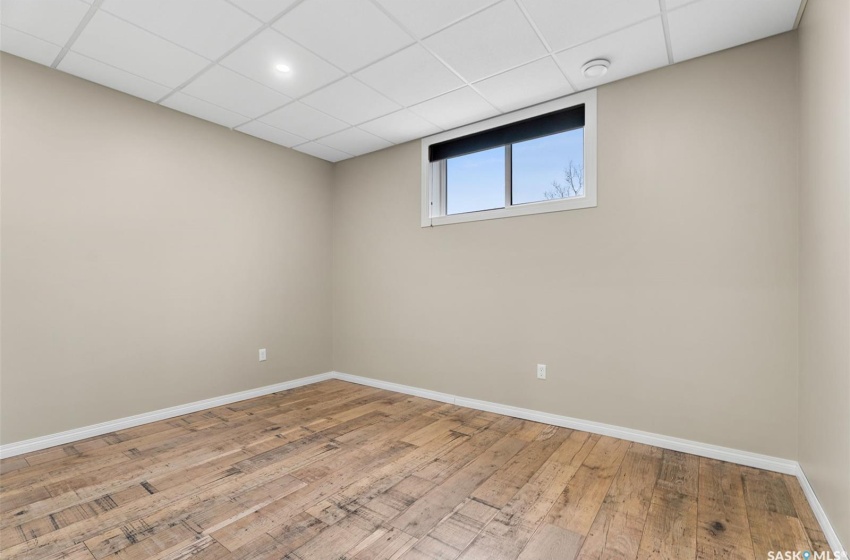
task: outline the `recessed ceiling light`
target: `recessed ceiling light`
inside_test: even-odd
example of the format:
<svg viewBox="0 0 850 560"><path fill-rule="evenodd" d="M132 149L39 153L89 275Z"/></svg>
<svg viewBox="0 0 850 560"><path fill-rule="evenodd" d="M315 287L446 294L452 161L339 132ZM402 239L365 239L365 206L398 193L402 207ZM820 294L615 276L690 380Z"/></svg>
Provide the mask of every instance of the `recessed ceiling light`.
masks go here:
<svg viewBox="0 0 850 560"><path fill-rule="evenodd" d="M610 61L605 59L596 59L585 63L582 67L582 72L585 77L590 78L598 78L604 76L607 72L610 65Z"/></svg>
<svg viewBox="0 0 850 560"><path fill-rule="evenodd" d="M282 64L277 64L275 67L276 70L283 73L286 73L291 71L291 69L288 65Z"/></svg>

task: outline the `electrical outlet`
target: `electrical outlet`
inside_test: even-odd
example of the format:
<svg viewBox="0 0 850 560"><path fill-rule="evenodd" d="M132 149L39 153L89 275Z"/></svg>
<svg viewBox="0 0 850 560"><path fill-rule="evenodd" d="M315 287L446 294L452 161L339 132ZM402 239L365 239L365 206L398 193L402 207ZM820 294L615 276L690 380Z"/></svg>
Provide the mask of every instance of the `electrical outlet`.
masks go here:
<svg viewBox="0 0 850 560"><path fill-rule="evenodd" d="M266 349L259 349L259 361L266 361L267 357Z"/></svg>
<svg viewBox="0 0 850 560"><path fill-rule="evenodd" d="M537 367L537 378L545 380L546 378L546 365L544 364L538 364Z"/></svg>

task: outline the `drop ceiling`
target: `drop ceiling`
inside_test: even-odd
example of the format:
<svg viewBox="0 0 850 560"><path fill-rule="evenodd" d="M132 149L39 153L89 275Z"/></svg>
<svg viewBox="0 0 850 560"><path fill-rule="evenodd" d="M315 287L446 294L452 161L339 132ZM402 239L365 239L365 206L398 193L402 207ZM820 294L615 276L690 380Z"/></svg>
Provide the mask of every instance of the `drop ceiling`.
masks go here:
<svg viewBox="0 0 850 560"><path fill-rule="evenodd" d="M793 29L801 0L2 0L0 7L0 49L7 52L223 126L330 161L338 161L699 56ZM598 57L612 61L608 74L591 80L581 74L582 64ZM287 74L274 69L281 63L292 68Z"/></svg>

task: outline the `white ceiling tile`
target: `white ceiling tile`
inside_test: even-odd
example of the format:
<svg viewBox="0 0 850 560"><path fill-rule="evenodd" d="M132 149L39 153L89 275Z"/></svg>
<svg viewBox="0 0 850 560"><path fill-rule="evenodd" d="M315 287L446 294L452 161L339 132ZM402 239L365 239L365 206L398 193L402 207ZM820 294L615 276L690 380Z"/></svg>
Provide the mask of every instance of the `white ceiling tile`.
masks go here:
<svg viewBox="0 0 850 560"><path fill-rule="evenodd" d="M268 141L277 144L289 147L305 142L306 139L276 128L257 121L253 121L238 127L236 130Z"/></svg>
<svg viewBox="0 0 850 560"><path fill-rule="evenodd" d="M378 0L389 12L411 31L421 38L431 34L483 8L493 4L497 0Z"/></svg>
<svg viewBox="0 0 850 560"><path fill-rule="evenodd" d="M423 101L464 85L463 81L423 47L417 44L376 63L357 73L356 77L400 104L407 106Z"/></svg>
<svg viewBox="0 0 850 560"><path fill-rule="evenodd" d="M349 72L360 68L413 42L412 38L372 3L367 0L306 0L273 24L275 28L325 59Z"/></svg>
<svg viewBox="0 0 850 560"><path fill-rule="evenodd" d="M476 83L475 87L483 96L502 111L510 111L559 97L568 94L573 91L563 74L551 57L550 56Z"/></svg>
<svg viewBox="0 0 850 560"><path fill-rule="evenodd" d="M318 143L350 154L355 156L390 147L391 143L374 135L357 128L350 128L326 137L319 140Z"/></svg>
<svg viewBox="0 0 850 560"><path fill-rule="evenodd" d="M60 46L64 46L88 11L91 6L78 0L1 0L0 5L0 20L4 26L13 28L38 38Z"/></svg>
<svg viewBox="0 0 850 560"><path fill-rule="evenodd" d="M204 0L202 4L195 0L103 0L102 9L160 36L210 59L218 58L261 26L261 22L223 0Z"/></svg>
<svg viewBox="0 0 850 560"><path fill-rule="evenodd" d="M0 0L0 49L49 66L83 21L88 21L58 69L154 102L206 69L204 73L162 104L232 128L248 119L262 119L238 126L238 130L333 161L418 138L570 93L571 88L533 29L541 31L563 72L580 91L668 64L658 0L273 0L106 0L90 20L92 0ZM672 49L676 62L791 30L801 0L666 0ZM594 81L582 77L580 67L592 58L608 58L613 63L607 75ZM224 58L219 67L209 63L260 29L263 21L282 31L267 28ZM407 31L416 34L435 55L413 41ZM286 63L293 71L282 74L273 67ZM475 85L468 88L455 72ZM348 78L341 69L360 72ZM521 6L535 24L529 25Z"/></svg>
<svg viewBox="0 0 850 560"><path fill-rule="evenodd" d="M400 143L428 136L440 132L440 128L407 109L399 111L359 125L359 128L385 139L393 143Z"/></svg>
<svg viewBox="0 0 850 560"><path fill-rule="evenodd" d="M537 35L515 3L507 0L489 8L426 39L425 44L469 81L475 81L542 56L547 52Z"/></svg>
<svg viewBox="0 0 850 560"><path fill-rule="evenodd" d="M267 29L236 50L221 61L222 65L292 97L298 97L316 89L343 76L342 72L274 30ZM291 69L290 73L282 73L274 69L277 64L287 64Z"/></svg>
<svg viewBox="0 0 850 560"><path fill-rule="evenodd" d="M240 7L264 22L268 23L275 17L294 4L297 0L229 0L234 4Z"/></svg>
<svg viewBox="0 0 850 560"><path fill-rule="evenodd" d="M217 65L211 68L199 77L183 88L184 92L192 96L209 102L234 112L253 118L258 117L288 102L292 99L277 91L249 79L226 68Z"/></svg>
<svg viewBox="0 0 850 560"><path fill-rule="evenodd" d="M73 52L68 52L59 64L58 69L85 79L125 93L151 101L156 101L171 91L168 87L159 84Z"/></svg>
<svg viewBox="0 0 850 560"><path fill-rule="evenodd" d="M668 22L674 61L678 62L700 56L787 31L792 30L800 2L799 0L746 1L738 0L702 0L668 13Z"/></svg>
<svg viewBox="0 0 850 560"><path fill-rule="evenodd" d="M309 139L313 139L333 133L348 127L349 125L335 118L320 112L299 102L295 102L265 116L260 120L275 127Z"/></svg>
<svg viewBox="0 0 850 560"><path fill-rule="evenodd" d="M556 59L572 82L580 91L667 65L668 61L663 29L660 16L626 29L557 54ZM608 59L611 63L608 72L601 78L591 79L583 76L581 68L588 61L597 58Z"/></svg>
<svg viewBox="0 0 850 560"><path fill-rule="evenodd" d="M58 46L33 36L2 25L0 28L0 50L45 65L51 65L62 48Z"/></svg>
<svg viewBox="0 0 850 560"><path fill-rule="evenodd" d="M209 63L206 59L102 11L98 11L87 25L72 47L73 51L147 79L171 87L176 87L200 71Z"/></svg>
<svg viewBox="0 0 850 560"><path fill-rule="evenodd" d="M357 124L390 113L402 107L352 78L348 77L303 98L303 102L325 113L351 124Z"/></svg>
<svg viewBox="0 0 850 560"><path fill-rule="evenodd" d="M161 103L162 105L194 116L209 121L231 128L240 124L248 120L245 116L241 115L207 102L179 92L176 92Z"/></svg>
<svg viewBox="0 0 850 560"><path fill-rule="evenodd" d="M497 111L471 88L466 87L411 107L412 111L431 122L444 129L449 129L474 122L497 115Z"/></svg>
<svg viewBox="0 0 850 560"><path fill-rule="evenodd" d="M553 50L557 51L580 44L599 37L660 13L660 5L658 0L522 0L531 17Z"/></svg>
<svg viewBox="0 0 850 560"><path fill-rule="evenodd" d="M666 0L666 9L668 12L684 5L690 3L697 1L698 0Z"/></svg>
<svg viewBox="0 0 850 560"><path fill-rule="evenodd" d="M351 155L315 142L311 142L294 147L294 149L312 156L332 162L348 159L353 156Z"/></svg>

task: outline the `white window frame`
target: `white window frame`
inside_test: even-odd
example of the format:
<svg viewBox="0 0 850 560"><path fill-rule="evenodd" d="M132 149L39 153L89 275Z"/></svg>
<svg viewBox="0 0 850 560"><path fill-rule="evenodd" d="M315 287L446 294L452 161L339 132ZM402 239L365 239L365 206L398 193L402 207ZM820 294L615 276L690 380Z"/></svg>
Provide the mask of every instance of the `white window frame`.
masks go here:
<svg viewBox="0 0 850 560"><path fill-rule="evenodd" d="M593 89L461 127L422 139L421 144L422 201L421 212L421 227L427 227L542 213L597 207L597 183L596 179L597 163L597 91ZM584 194L580 196L511 205L510 192L506 193L506 207L495 209L447 215L444 189L446 166L445 161L429 162L429 147L434 144L475 133L582 104L585 108L584 143ZM510 183L506 180L506 192L510 187Z"/></svg>

